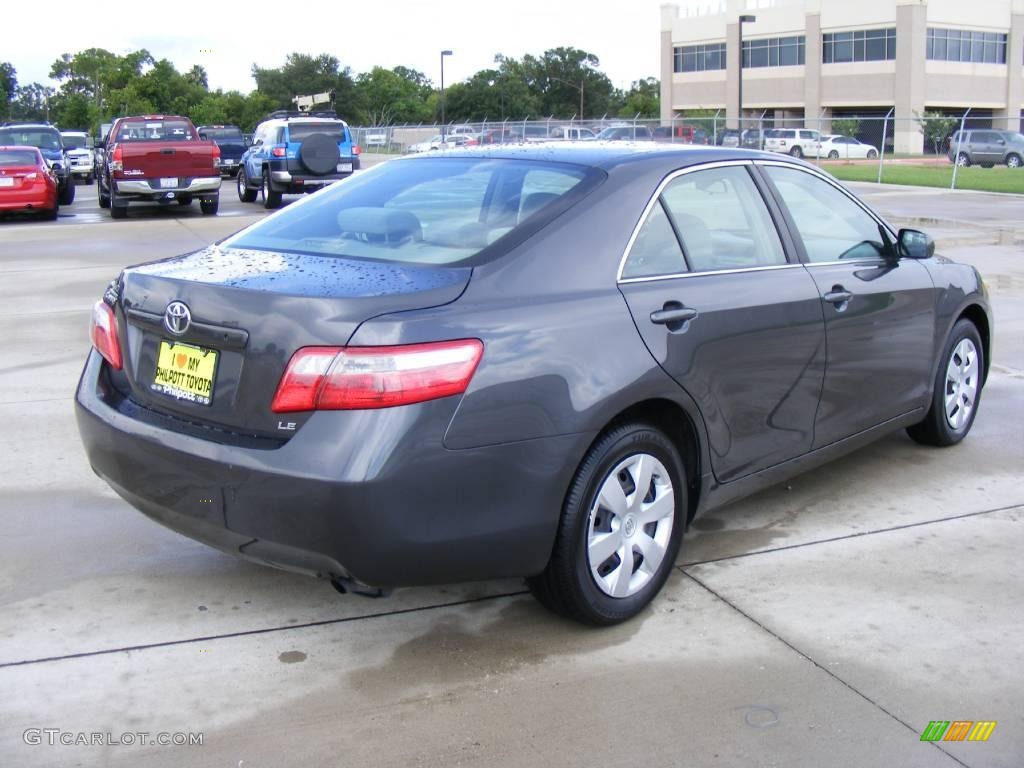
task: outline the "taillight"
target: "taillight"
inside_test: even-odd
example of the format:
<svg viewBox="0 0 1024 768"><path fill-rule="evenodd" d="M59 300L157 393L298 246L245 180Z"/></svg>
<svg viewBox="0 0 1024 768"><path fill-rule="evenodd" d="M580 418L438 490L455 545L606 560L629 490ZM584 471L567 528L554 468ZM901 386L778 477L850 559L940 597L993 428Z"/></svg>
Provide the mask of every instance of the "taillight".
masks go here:
<svg viewBox="0 0 1024 768"><path fill-rule="evenodd" d="M220 162L221 154L221 150L217 144L213 144L212 151L212 164L215 168L219 166Z"/></svg>
<svg viewBox="0 0 1024 768"><path fill-rule="evenodd" d="M273 147L271 154L275 157L286 157L286 147Z"/></svg>
<svg viewBox="0 0 1024 768"><path fill-rule="evenodd" d="M121 171L123 168L123 152L121 146L116 146L111 155L110 170L113 171Z"/></svg>
<svg viewBox="0 0 1024 768"><path fill-rule="evenodd" d="M411 404L463 393L466 389L482 356L483 343L476 339L461 340L398 346L363 347L307 347L298 350L291 358L273 399L271 410L276 413L296 411L376 409Z"/></svg>
<svg viewBox="0 0 1024 768"><path fill-rule="evenodd" d="M359 144L354 144L352 148L352 154L355 155L359 155L363 152Z"/></svg>
<svg viewBox="0 0 1024 768"><path fill-rule="evenodd" d="M96 302L93 308L91 323L90 336L93 345L112 367L119 370L122 368L122 358L117 331L116 319L112 309L102 300Z"/></svg>

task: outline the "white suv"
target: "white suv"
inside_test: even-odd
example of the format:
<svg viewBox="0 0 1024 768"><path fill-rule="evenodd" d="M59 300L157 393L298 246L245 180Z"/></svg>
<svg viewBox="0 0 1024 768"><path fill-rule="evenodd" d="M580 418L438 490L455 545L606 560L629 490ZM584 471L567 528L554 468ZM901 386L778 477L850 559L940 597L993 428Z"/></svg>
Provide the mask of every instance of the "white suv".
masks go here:
<svg viewBox="0 0 1024 768"><path fill-rule="evenodd" d="M815 157L819 155L821 147L820 143L821 137L819 131L806 129L769 129L764 132L765 137L764 150L787 154L797 157L810 156Z"/></svg>
<svg viewBox="0 0 1024 768"><path fill-rule="evenodd" d="M92 184L94 177L94 166L95 158L94 153L90 146L90 142L86 133L74 131L61 131L62 142L65 148L69 160L70 170L73 176L84 179L87 184Z"/></svg>

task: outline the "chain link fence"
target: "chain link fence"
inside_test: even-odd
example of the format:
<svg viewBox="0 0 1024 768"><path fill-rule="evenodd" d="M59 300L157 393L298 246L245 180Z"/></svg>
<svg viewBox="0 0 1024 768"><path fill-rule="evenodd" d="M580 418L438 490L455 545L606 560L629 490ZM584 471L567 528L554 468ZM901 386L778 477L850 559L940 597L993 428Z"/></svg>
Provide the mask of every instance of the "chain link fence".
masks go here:
<svg viewBox="0 0 1024 768"><path fill-rule="evenodd" d="M951 187L956 188L958 169L968 166L991 167L1001 165L1020 169L1020 192L1024 193L1024 142L1020 121L969 112L932 114L906 119L887 114L822 116L817 118L779 116L778 112L744 117L742 121L727 120L723 111L680 114L670 120L606 117L585 120L556 118L448 123L445 127L437 124L370 126L349 126L355 141L367 151L394 154L441 151L452 147L558 141L626 140L736 147L788 154L814 162L826 169L848 166L863 166L856 177L885 182L886 169L895 166L946 169ZM869 173L867 168L877 168L877 173Z"/></svg>

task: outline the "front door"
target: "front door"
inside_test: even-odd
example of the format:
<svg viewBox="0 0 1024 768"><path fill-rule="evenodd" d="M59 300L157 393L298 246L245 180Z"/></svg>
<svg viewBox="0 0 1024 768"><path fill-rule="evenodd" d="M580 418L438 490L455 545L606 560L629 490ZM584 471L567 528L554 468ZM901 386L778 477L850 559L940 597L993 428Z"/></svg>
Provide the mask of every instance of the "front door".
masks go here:
<svg viewBox="0 0 1024 768"><path fill-rule="evenodd" d="M668 183L651 208L623 265L620 285L640 334L656 360L698 404L708 433L713 472L723 483L810 451L815 415L824 373L825 347L821 304L814 281L801 264L788 261L775 224L746 163L682 171Z"/></svg>
<svg viewBox="0 0 1024 768"><path fill-rule="evenodd" d="M828 352L824 387L815 426L814 447L821 447L904 414L927 403L932 386L932 349L936 292L927 269L916 260L893 258L891 237L878 220L843 190L813 173L792 166L766 165L762 167L789 213L802 254L819 293L824 314Z"/></svg>

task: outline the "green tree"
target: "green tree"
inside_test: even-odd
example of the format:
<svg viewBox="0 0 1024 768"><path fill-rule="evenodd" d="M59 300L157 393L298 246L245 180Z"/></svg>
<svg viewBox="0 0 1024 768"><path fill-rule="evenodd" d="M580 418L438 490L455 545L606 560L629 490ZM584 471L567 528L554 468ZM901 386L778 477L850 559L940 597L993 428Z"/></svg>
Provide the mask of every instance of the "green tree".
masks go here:
<svg viewBox="0 0 1024 768"><path fill-rule="evenodd" d="M660 82L657 78L649 77L633 82L629 91L623 95L624 102L619 111L619 116L632 118L639 113L640 118L656 118L660 116Z"/></svg>
<svg viewBox="0 0 1024 768"><path fill-rule="evenodd" d="M10 117L15 120L24 121L42 121L50 119L50 102L55 93L54 89L39 83L32 83L27 85L17 87L14 98L10 105Z"/></svg>
<svg viewBox="0 0 1024 768"><path fill-rule="evenodd" d="M334 90L336 107L341 108L343 114L350 114L354 96L354 81L349 67L342 68L336 56L324 53L316 56L300 53L292 53L287 56L284 66L277 68L262 68L253 63L252 75L256 82L258 91L272 100L277 109L294 109L293 97L300 95L310 95Z"/></svg>
<svg viewBox="0 0 1024 768"><path fill-rule="evenodd" d="M946 138L959 127L959 118L951 117L938 112L926 111L923 116L915 112L915 117L920 129L926 140L932 143L936 154L940 154L942 150L942 145Z"/></svg>
<svg viewBox="0 0 1024 768"><path fill-rule="evenodd" d="M831 120L831 130L833 134L849 137L855 137L860 128L861 121L855 118L840 118Z"/></svg>
<svg viewBox="0 0 1024 768"><path fill-rule="evenodd" d="M15 67L8 62L0 62L0 118L5 118L9 116L10 108L10 103L16 95L18 85Z"/></svg>
<svg viewBox="0 0 1024 768"><path fill-rule="evenodd" d="M598 69L600 62L596 55L573 47L560 47L546 50L541 57L526 55L521 63L526 82L539 98L539 116L554 115L565 117L575 114L579 117L598 116L617 111L616 91L608 77Z"/></svg>
<svg viewBox="0 0 1024 768"><path fill-rule="evenodd" d="M433 116L430 106L431 84L423 73L404 67L397 67L391 70L375 66L370 72L360 74L356 79L354 95L359 114L368 123L374 125L385 125L397 123L417 123L431 120Z"/></svg>

